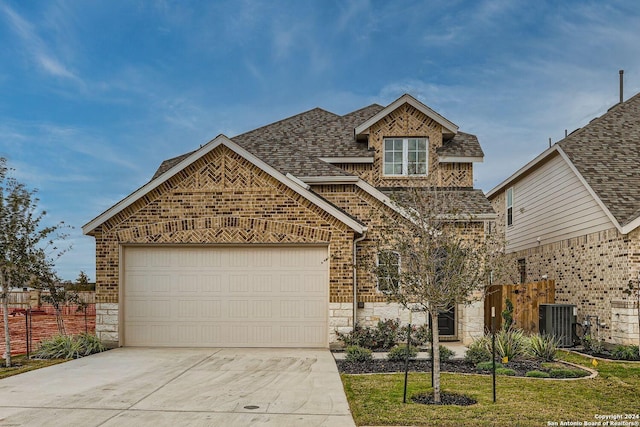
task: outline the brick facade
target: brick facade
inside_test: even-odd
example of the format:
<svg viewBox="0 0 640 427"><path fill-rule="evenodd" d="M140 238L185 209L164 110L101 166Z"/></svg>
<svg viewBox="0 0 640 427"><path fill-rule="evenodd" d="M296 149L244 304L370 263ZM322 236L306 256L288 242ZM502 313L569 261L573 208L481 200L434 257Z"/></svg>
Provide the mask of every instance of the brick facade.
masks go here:
<svg viewBox="0 0 640 427"><path fill-rule="evenodd" d="M637 317L629 307L633 307L633 303L624 292L631 278L638 278L640 249L640 230L637 229L628 235L622 235L615 227L607 230L510 253L513 269L510 276L517 277L517 260L525 259L526 282L541 281L546 274L548 279L556 281L555 302L562 304L573 304L577 306L578 323L582 324L586 320L586 316L597 316L600 324L596 332L602 340L613 343L638 343L638 326ZM505 214L504 191L494 197L491 201L498 215L497 222L498 231L505 229Z"/></svg>
<svg viewBox="0 0 640 427"><path fill-rule="evenodd" d="M443 145L442 126L409 104L404 104L374 125L370 127L369 140L369 148L375 150L375 156L372 168L373 172L371 184L378 187L438 186L443 187L473 187L473 168L472 163L451 163L439 164L436 150ZM428 175L424 177L385 177L383 173L383 142L385 137L427 137L429 142L428 158Z"/></svg>
<svg viewBox="0 0 640 427"><path fill-rule="evenodd" d="M381 243L380 226L391 216L398 215L372 195L353 184L313 185L311 190L369 228L365 239L358 244L355 263L352 255L355 231L333 216L226 146L220 145L90 231L96 241L96 297L98 318L96 330L100 337L112 344L117 344L120 337L119 321L121 261L123 245L158 244L196 244L200 245L239 244L323 244L329 246L329 324L330 342L335 340L335 331L345 332L354 327L353 298L354 264L356 268L358 301L366 304L357 315L359 321L374 325L380 319L397 317L408 321L408 314L396 304L387 304L385 295L378 291L373 268ZM370 128L370 146L375 152L374 163L336 164L342 169L378 187L407 186L473 187L472 164L439 164L436 151L442 144L442 126L408 104L404 104ZM382 140L386 136L429 137L429 173L427 177L385 178L382 174ZM476 311L459 308L458 315L460 337L468 341L475 322L469 319ZM484 233L484 222L476 222L461 231L471 236Z"/></svg>
<svg viewBox="0 0 640 427"><path fill-rule="evenodd" d="M222 145L189 166L159 187L107 221L95 231L96 245L96 301L113 315L114 304L119 302L120 246L128 244L244 244L248 243L291 244L319 243L328 244L331 249L329 280L330 284L330 302L338 303L352 301L352 253L353 231L335 218L226 147ZM113 338L113 325L101 327Z"/></svg>

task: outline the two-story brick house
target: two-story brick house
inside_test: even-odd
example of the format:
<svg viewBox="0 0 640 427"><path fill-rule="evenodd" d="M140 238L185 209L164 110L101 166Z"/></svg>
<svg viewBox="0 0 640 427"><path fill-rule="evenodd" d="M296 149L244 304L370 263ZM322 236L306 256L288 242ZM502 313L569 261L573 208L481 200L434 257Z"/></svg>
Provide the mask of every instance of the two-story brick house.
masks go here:
<svg viewBox="0 0 640 427"><path fill-rule="evenodd" d="M592 334L611 343L638 343L638 320L633 300L624 293L631 279L636 284L640 273L640 128L640 93L612 107L607 112L553 145L486 194L498 214L497 227L505 233L507 251L517 263L523 283L548 279L556 281L555 299L557 303L577 305L578 324L590 321Z"/></svg>
<svg viewBox="0 0 640 427"><path fill-rule="evenodd" d="M293 346L326 347L335 340L335 331L349 332L355 323L373 324L380 319L409 317L397 304L389 304L367 260L376 259L382 211L396 209L390 197L410 187L437 188L455 195L472 219L476 232L483 233L485 224L496 217L482 191L473 189L473 163L484 159L477 137L459 131L457 126L408 94L385 107L375 104L341 116L317 108L231 138L221 135L195 151L164 161L150 181L84 226L83 232L96 238L97 334L114 345L141 346ZM478 304L443 315L443 332L447 337L466 341L483 330L482 307Z"/></svg>

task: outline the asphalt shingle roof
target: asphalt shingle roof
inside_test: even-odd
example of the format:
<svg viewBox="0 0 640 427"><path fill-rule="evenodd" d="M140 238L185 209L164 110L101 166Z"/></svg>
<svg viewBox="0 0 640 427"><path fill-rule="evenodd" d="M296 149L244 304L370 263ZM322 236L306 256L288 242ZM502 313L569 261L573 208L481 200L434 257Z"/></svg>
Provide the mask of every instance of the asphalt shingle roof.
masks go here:
<svg viewBox="0 0 640 427"><path fill-rule="evenodd" d="M557 143L567 155L575 167L621 225L626 225L640 216L640 93L622 103L617 104L604 114Z"/></svg>
<svg viewBox="0 0 640 427"><path fill-rule="evenodd" d="M373 104L345 115L340 116L322 109L316 108L230 138L235 142L284 174L290 173L296 176L350 176L352 174L319 159L325 157L373 157L373 151L368 149L366 142L356 142L354 138L354 129L384 109L381 105ZM438 153L443 155L465 157L478 157L484 155L475 136L460 132L440 148ZM193 153L191 152L164 161L157 170L152 179L154 179Z"/></svg>
<svg viewBox="0 0 640 427"><path fill-rule="evenodd" d="M443 141L443 145L436 150L436 151L439 156L461 157L484 157L484 154L476 136L471 134L465 133L459 131L454 137L446 141Z"/></svg>
<svg viewBox="0 0 640 427"><path fill-rule="evenodd" d="M424 192L427 196L440 195L445 202L451 205L444 208L450 213L455 213L461 215L468 215L472 216L477 215L496 214L482 190L469 188L451 189L412 187L385 187L377 189L399 204L406 206L413 206L416 195L414 191L419 193Z"/></svg>

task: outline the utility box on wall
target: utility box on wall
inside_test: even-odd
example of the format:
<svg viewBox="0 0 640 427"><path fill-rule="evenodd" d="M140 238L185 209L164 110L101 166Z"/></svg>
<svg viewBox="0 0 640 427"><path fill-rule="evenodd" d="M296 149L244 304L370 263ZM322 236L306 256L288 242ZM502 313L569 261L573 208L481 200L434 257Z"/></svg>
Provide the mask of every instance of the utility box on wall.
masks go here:
<svg viewBox="0 0 640 427"><path fill-rule="evenodd" d="M553 335L558 339L560 347L569 347L573 346L573 329L577 319L577 306L568 304L539 304L539 329L541 334Z"/></svg>

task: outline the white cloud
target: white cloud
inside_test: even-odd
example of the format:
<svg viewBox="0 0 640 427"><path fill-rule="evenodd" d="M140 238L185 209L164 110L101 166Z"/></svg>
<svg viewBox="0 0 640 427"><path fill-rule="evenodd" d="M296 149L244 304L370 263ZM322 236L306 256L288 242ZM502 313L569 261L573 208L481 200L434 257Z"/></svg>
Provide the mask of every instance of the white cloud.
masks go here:
<svg viewBox="0 0 640 427"><path fill-rule="evenodd" d="M52 76L75 81L81 83L80 78L65 66L48 47L29 22L23 18L6 4L0 4L0 8L4 13L10 25L13 29L15 33L22 41L32 60L44 71Z"/></svg>

